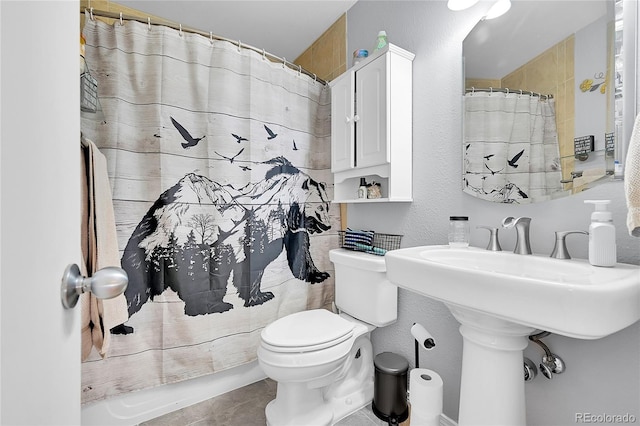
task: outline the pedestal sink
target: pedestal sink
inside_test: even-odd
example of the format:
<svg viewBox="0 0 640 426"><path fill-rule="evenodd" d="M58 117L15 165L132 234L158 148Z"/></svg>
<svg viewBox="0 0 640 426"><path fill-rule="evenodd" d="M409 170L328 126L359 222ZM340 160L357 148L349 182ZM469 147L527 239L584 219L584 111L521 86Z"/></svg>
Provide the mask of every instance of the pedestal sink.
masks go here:
<svg viewBox="0 0 640 426"><path fill-rule="evenodd" d="M560 260L538 255L522 255L506 252L493 252L476 248L455 248L447 246L423 246L390 251L385 255L388 279L399 287L443 302L461 324L460 329L464 342L459 418L458 425L500 425L513 426L526 425L523 371L523 351L528 343L528 336L537 329L579 339L598 339L622 330L640 319L640 266L617 264L612 268L595 267L582 260Z"/></svg>

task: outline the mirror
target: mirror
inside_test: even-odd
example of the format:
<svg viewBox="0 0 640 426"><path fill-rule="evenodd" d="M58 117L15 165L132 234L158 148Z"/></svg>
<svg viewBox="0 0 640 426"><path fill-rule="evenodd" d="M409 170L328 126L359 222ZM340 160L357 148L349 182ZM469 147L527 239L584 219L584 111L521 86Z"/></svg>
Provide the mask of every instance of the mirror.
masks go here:
<svg viewBox="0 0 640 426"><path fill-rule="evenodd" d="M622 0L512 0L512 8L504 15L494 20L481 20L463 41L463 60L465 73L463 167L463 191L479 198L502 203L528 203L552 199L576 193L613 178L617 174L615 160L620 159L618 139L622 137Z"/></svg>

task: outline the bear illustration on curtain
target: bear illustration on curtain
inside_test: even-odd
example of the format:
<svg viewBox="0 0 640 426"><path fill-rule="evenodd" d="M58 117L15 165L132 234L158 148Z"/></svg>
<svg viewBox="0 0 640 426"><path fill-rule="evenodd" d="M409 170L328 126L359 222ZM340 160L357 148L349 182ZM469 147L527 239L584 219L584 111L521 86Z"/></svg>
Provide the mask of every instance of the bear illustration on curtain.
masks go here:
<svg viewBox="0 0 640 426"><path fill-rule="evenodd" d="M233 284L246 307L263 304L274 297L273 292L261 292L261 278L267 266L286 250L288 265L294 277L313 284L323 282L330 275L317 269L310 254L310 234L320 233L329 229L329 203L324 184L316 181L293 165L285 157L277 157L261 164L273 165L262 180L237 189L230 185L222 185L196 173L188 173L173 186L161 194L137 226L128 241L121 262L129 277L129 285L125 293L130 316L139 311L144 303L171 287L185 303L185 314L191 316L226 312L234 307L223 300L231 274Z"/></svg>

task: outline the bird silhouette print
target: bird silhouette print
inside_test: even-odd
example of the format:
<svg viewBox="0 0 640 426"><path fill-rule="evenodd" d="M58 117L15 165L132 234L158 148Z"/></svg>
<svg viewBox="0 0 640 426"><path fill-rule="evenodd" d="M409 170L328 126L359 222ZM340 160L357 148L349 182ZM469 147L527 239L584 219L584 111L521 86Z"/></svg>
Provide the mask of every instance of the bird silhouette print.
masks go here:
<svg viewBox="0 0 640 426"><path fill-rule="evenodd" d="M186 142L181 143L182 147L186 149L197 145L200 140L206 137L206 134L200 138L195 138L179 123L172 117L170 117L173 124Z"/></svg>
<svg viewBox="0 0 640 426"><path fill-rule="evenodd" d="M296 140L293 140L293 149L294 151L299 149L297 147L295 141Z"/></svg>
<svg viewBox="0 0 640 426"><path fill-rule="evenodd" d="M248 141L248 139L237 135L232 133L232 135L235 139L236 137L237 143L241 143L243 141Z"/></svg>
<svg viewBox="0 0 640 426"><path fill-rule="evenodd" d="M265 125L264 126L265 130L267 131L268 135L267 139L270 140L275 139L273 138L277 137L277 133L276 135L270 128Z"/></svg>
<svg viewBox="0 0 640 426"><path fill-rule="evenodd" d="M239 166L241 170L245 171L249 171L252 170L250 167L246 166Z"/></svg>
<svg viewBox="0 0 640 426"><path fill-rule="evenodd" d="M505 169L504 168L499 170L493 171L495 170L492 170L486 163L484 164L486 169L488 169L491 173L491 175L495 175L496 173L500 173L500 172Z"/></svg>
<svg viewBox="0 0 640 426"><path fill-rule="evenodd" d="M524 153L524 149L520 151L520 152L513 156L514 157L510 160L508 160L508 164L513 167L516 168L518 167L517 162L523 154Z"/></svg>
<svg viewBox="0 0 640 426"><path fill-rule="evenodd" d="M244 150L244 148L242 148L237 154L232 157L228 157L221 154L216 151L214 151L216 154L225 159L229 160L232 165L236 157L238 157Z"/></svg>

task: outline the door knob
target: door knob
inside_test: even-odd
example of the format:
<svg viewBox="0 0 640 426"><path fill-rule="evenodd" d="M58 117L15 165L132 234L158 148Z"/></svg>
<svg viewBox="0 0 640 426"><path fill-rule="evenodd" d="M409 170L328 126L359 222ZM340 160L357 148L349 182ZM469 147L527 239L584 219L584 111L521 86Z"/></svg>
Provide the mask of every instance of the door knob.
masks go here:
<svg viewBox="0 0 640 426"><path fill-rule="evenodd" d="M80 274L79 267L75 264L69 264L65 270L61 283L61 300L64 307L68 309L72 308L76 305L80 294L90 292L99 299L110 299L118 296L124 292L128 284L128 275L124 269L117 267L106 267L99 270L91 277L85 277Z"/></svg>

